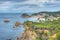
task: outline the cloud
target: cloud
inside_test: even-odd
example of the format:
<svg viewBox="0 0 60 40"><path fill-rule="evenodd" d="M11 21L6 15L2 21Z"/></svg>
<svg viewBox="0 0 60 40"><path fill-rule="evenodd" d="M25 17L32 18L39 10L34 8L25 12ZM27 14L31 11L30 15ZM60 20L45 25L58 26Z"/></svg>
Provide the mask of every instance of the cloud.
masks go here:
<svg viewBox="0 0 60 40"><path fill-rule="evenodd" d="M27 0L22 2L21 1L17 2L13 1L4 1L0 2L0 12L35 12L42 11L46 9L47 10L49 10L49 7L55 8L52 6L55 6L57 8L58 5L59 7L58 8L60 7L60 1L58 0L59 1L55 0ZM57 10L58 10L58 9L57 9Z"/></svg>
<svg viewBox="0 0 60 40"><path fill-rule="evenodd" d="M9 1L20 2L27 1L25 0L0 0L0 2L5 1Z"/></svg>

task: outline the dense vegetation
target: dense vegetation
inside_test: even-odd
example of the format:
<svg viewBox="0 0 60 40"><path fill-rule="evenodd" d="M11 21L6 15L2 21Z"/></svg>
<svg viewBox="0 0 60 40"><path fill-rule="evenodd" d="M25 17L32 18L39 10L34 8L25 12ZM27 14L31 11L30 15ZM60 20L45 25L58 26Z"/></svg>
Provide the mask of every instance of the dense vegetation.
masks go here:
<svg viewBox="0 0 60 40"><path fill-rule="evenodd" d="M32 22L32 21L28 21L24 23L33 30L34 30L34 31L38 29L43 30L42 32L36 32L38 36L36 40L44 40L44 37L45 37L46 40L59 40L60 39L60 19L57 20L54 20L54 21L50 21L49 20L42 23L40 22L40 23ZM53 34L56 34L57 35L56 38L53 38L51 37ZM48 30L49 32L48 33L45 33L43 32L44 30ZM42 36L42 35L44 35ZM43 37L43 36L45 36ZM47 39L46 38L47 38Z"/></svg>

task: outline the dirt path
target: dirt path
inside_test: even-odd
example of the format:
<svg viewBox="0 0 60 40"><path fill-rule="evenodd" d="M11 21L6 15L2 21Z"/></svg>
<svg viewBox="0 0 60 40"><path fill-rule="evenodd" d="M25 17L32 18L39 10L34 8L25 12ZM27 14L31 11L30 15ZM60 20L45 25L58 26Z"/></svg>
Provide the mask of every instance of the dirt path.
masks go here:
<svg viewBox="0 0 60 40"><path fill-rule="evenodd" d="M55 38L56 38L56 34L54 34L50 37Z"/></svg>

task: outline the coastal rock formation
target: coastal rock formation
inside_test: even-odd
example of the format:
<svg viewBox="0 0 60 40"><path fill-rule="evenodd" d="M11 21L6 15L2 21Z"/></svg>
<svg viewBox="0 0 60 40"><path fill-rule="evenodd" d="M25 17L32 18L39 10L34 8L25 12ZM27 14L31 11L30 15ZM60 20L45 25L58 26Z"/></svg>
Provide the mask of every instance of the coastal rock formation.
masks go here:
<svg viewBox="0 0 60 40"><path fill-rule="evenodd" d="M3 21L5 22L6 23L10 22L11 21L7 19Z"/></svg>
<svg viewBox="0 0 60 40"><path fill-rule="evenodd" d="M20 26L21 23L20 22L16 22L14 27L12 28L15 28L19 26Z"/></svg>
<svg viewBox="0 0 60 40"><path fill-rule="evenodd" d="M35 32L33 31L29 31L31 30L27 27L20 40L35 40L37 36Z"/></svg>
<svg viewBox="0 0 60 40"><path fill-rule="evenodd" d="M22 14L21 18L22 17L23 18L27 18L31 17L27 14Z"/></svg>
<svg viewBox="0 0 60 40"><path fill-rule="evenodd" d="M15 25L15 26L19 26L20 24L20 22L16 22Z"/></svg>
<svg viewBox="0 0 60 40"><path fill-rule="evenodd" d="M15 40L19 40L21 39L17 37Z"/></svg>

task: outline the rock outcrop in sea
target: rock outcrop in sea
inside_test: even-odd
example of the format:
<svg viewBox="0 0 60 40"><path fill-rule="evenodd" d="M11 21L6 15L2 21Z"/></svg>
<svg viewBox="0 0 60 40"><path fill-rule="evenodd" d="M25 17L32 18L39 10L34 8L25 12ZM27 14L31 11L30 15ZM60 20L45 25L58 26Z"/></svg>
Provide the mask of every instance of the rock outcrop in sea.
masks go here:
<svg viewBox="0 0 60 40"><path fill-rule="evenodd" d="M20 26L21 23L20 22L16 22L13 28L15 28L19 26Z"/></svg>
<svg viewBox="0 0 60 40"><path fill-rule="evenodd" d="M3 21L5 22L6 23L10 22L11 21L7 19Z"/></svg>
<svg viewBox="0 0 60 40"><path fill-rule="evenodd" d="M24 18L29 18L30 16L29 15L25 13L26 14L22 14L21 17Z"/></svg>

